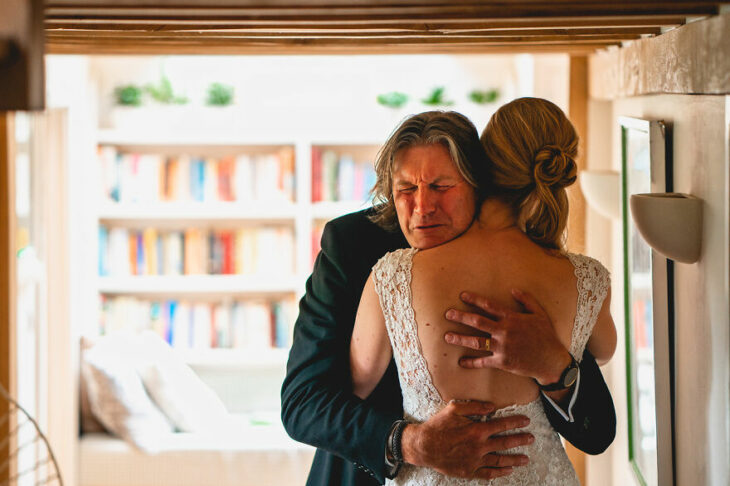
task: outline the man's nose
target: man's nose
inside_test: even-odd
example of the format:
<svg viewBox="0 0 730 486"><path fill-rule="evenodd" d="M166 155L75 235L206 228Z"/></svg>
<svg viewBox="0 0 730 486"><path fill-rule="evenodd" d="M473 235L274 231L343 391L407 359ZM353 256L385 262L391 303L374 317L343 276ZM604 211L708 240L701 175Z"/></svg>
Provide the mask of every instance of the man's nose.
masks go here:
<svg viewBox="0 0 730 486"><path fill-rule="evenodd" d="M430 193L427 189L420 188L416 191L415 204L415 212L422 215L426 215L430 214L434 212L436 207L434 195Z"/></svg>

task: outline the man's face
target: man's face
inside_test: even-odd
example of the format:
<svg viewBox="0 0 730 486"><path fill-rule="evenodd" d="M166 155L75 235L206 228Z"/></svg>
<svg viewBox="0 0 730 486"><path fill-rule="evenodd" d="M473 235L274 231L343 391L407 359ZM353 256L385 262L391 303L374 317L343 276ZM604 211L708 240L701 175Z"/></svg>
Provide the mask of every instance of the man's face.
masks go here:
<svg viewBox="0 0 730 486"><path fill-rule="evenodd" d="M393 195L400 227L411 247L422 249L430 248L454 239L466 230L472 222L475 214L476 195L474 190L461 175L454 164L446 147L439 143L430 145L416 146L405 149L396 154L393 175Z"/></svg>

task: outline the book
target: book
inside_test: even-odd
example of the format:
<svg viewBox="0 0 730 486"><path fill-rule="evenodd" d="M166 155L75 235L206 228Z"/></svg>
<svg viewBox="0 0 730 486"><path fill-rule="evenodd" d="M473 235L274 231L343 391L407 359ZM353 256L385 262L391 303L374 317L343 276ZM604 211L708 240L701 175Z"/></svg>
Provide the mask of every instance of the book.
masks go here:
<svg viewBox="0 0 730 486"><path fill-rule="evenodd" d="M98 239L99 241L98 246L99 250L97 262L98 262L98 272L100 276L106 276L110 274L109 261L109 231L105 226L101 225L98 228Z"/></svg>
<svg viewBox="0 0 730 486"><path fill-rule="evenodd" d="M317 147L312 147L311 152L311 173L312 189L311 187L312 194L311 198L312 202L317 202L322 201L322 171L321 150Z"/></svg>
<svg viewBox="0 0 730 486"><path fill-rule="evenodd" d="M158 274L159 267L158 256L158 242L157 229L150 227L143 230L143 246L145 257L145 265L144 274L149 275L154 275Z"/></svg>

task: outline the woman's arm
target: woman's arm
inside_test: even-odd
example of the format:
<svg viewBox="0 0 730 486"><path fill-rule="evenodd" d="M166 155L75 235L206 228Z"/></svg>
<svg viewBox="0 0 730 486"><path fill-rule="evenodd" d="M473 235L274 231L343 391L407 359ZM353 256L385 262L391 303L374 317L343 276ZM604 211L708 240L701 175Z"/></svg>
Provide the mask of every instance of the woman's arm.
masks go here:
<svg viewBox="0 0 730 486"><path fill-rule="evenodd" d="M365 285L358 308L350 346L350 365L354 394L364 399L373 391L387 369L392 356L392 350L387 331L384 318L371 274Z"/></svg>
<svg viewBox="0 0 730 486"><path fill-rule="evenodd" d="M586 346L595 359L598 365L601 366L605 364L610 360L614 353L616 348L617 340L616 329L610 311L611 290L610 286L603 303L595 326Z"/></svg>

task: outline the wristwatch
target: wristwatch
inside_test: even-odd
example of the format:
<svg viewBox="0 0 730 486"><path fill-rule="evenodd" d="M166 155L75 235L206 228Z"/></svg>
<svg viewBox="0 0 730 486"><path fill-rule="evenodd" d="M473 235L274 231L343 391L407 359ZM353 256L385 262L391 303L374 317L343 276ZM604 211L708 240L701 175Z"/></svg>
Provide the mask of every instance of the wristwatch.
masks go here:
<svg viewBox="0 0 730 486"><path fill-rule="evenodd" d="M543 391L555 391L565 389L571 387L575 382L578 376L579 370L579 364L571 354L571 363L565 368L557 382L546 385L542 385L536 380L540 389Z"/></svg>

